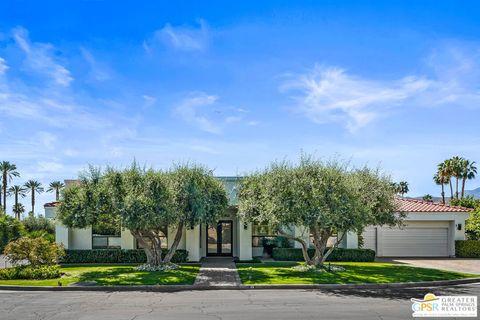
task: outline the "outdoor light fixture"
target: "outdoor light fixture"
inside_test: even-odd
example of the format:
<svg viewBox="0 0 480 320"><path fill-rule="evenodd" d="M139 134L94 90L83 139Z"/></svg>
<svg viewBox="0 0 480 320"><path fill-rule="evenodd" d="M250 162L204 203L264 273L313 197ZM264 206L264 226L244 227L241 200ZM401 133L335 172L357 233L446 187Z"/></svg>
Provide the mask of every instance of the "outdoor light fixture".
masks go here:
<svg viewBox="0 0 480 320"><path fill-rule="evenodd" d="M248 228L248 224L246 223L244 223L244 230L247 230Z"/></svg>
<svg viewBox="0 0 480 320"><path fill-rule="evenodd" d="M457 230L461 231L462 229L462 224L460 223L458 224L457 225Z"/></svg>

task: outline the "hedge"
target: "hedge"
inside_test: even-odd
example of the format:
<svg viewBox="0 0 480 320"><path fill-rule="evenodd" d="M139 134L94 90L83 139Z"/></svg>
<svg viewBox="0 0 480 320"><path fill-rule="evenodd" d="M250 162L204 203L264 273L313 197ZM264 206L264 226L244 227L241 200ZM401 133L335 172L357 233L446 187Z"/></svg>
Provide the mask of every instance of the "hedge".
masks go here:
<svg viewBox="0 0 480 320"><path fill-rule="evenodd" d="M353 249L337 248L328 256L327 261L359 262L373 262L375 259L375 251L370 249ZM302 250L301 248L274 248L272 256L274 260L283 261L304 261ZM310 257L313 257L315 249L308 249L308 253Z"/></svg>
<svg viewBox="0 0 480 320"><path fill-rule="evenodd" d="M144 250L140 249L122 250L124 249L94 249L92 250L65 250L66 254L64 258L62 258L60 262L64 264L87 263L146 263L146 256ZM172 263L182 263L187 262L188 256L188 252L185 250L177 249L172 259ZM167 254L167 249L163 249L163 254Z"/></svg>
<svg viewBox="0 0 480 320"><path fill-rule="evenodd" d="M457 258L480 258L480 240L456 240L455 243L455 254Z"/></svg>
<svg viewBox="0 0 480 320"><path fill-rule="evenodd" d="M39 280L60 278L62 274L60 270L59 266L55 265L51 266L47 265L35 266L19 266L10 268L0 269L0 280L29 279Z"/></svg>

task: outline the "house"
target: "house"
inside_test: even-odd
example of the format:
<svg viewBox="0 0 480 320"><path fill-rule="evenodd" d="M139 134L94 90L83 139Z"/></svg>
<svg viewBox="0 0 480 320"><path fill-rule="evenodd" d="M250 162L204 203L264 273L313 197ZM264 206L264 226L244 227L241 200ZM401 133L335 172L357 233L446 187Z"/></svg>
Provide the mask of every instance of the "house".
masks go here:
<svg viewBox="0 0 480 320"><path fill-rule="evenodd" d="M470 209L407 198L398 198L397 200L401 211L407 214L403 228L394 227L374 226L366 228L360 239L356 233L350 232L346 234L339 246L345 248L358 248L361 241L364 248L374 249L379 257L451 257L455 255L455 240L465 240L465 220L470 216ZM275 238L275 232L267 225L259 225L241 221L237 214L237 193L238 177L218 177L225 185L229 199L229 207L223 216L212 226L203 224L190 228L185 228L178 248L188 250L190 261L198 261L207 256L230 256L237 257L241 260L249 260L256 256L264 255L264 239ZM80 229L67 228L56 220L56 242L64 245L66 249L82 249L111 248L134 249L138 247L135 239L127 229L122 229L120 235L102 235L92 234L92 228ZM293 235L301 237L306 241L310 242L309 234L300 227L291 227L290 231ZM58 203L54 202L45 204L45 216L55 220L55 208ZM176 230L165 227L163 242L166 248L170 244L168 240L174 237ZM300 247L299 243L294 243L295 247ZM330 239L331 244L337 239Z"/></svg>

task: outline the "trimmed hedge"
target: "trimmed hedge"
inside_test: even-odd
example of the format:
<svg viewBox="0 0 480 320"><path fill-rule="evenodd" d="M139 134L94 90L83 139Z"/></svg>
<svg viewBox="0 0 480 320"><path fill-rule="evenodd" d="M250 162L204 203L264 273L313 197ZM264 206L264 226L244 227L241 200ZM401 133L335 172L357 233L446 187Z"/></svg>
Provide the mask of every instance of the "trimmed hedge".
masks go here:
<svg viewBox="0 0 480 320"><path fill-rule="evenodd" d="M92 250L65 250L66 254L64 258L62 258L60 262L64 264L89 263L146 263L146 256L143 249L133 249L129 250L117 249L94 249ZM183 263L188 261L188 251L179 249L175 253L172 259L172 263ZM168 251L163 248L163 254L165 255Z"/></svg>
<svg viewBox="0 0 480 320"><path fill-rule="evenodd" d="M455 243L455 254L457 258L480 258L480 240L456 240Z"/></svg>
<svg viewBox="0 0 480 320"><path fill-rule="evenodd" d="M373 262L375 259L375 251L370 249L353 249L337 248L328 256L327 261L359 262ZM274 260L283 261L304 261L302 250L301 248L274 248L272 256ZM315 249L308 249L308 253L310 257L313 257Z"/></svg>
<svg viewBox="0 0 480 320"><path fill-rule="evenodd" d="M48 266L49 265L35 266L29 266L20 266L9 268L4 269L0 269L0 279L3 280L31 279L36 280L52 279L59 278L62 274L58 265Z"/></svg>

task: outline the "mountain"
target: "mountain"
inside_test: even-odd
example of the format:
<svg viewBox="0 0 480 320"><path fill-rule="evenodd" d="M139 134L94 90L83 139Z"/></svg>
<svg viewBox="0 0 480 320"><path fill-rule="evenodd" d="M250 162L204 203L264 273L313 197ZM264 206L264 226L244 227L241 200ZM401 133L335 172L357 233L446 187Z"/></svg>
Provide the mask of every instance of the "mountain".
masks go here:
<svg viewBox="0 0 480 320"><path fill-rule="evenodd" d="M480 187L477 188L472 190L465 190L465 195L471 195L475 197L476 198L480 198Z"/></svg>

